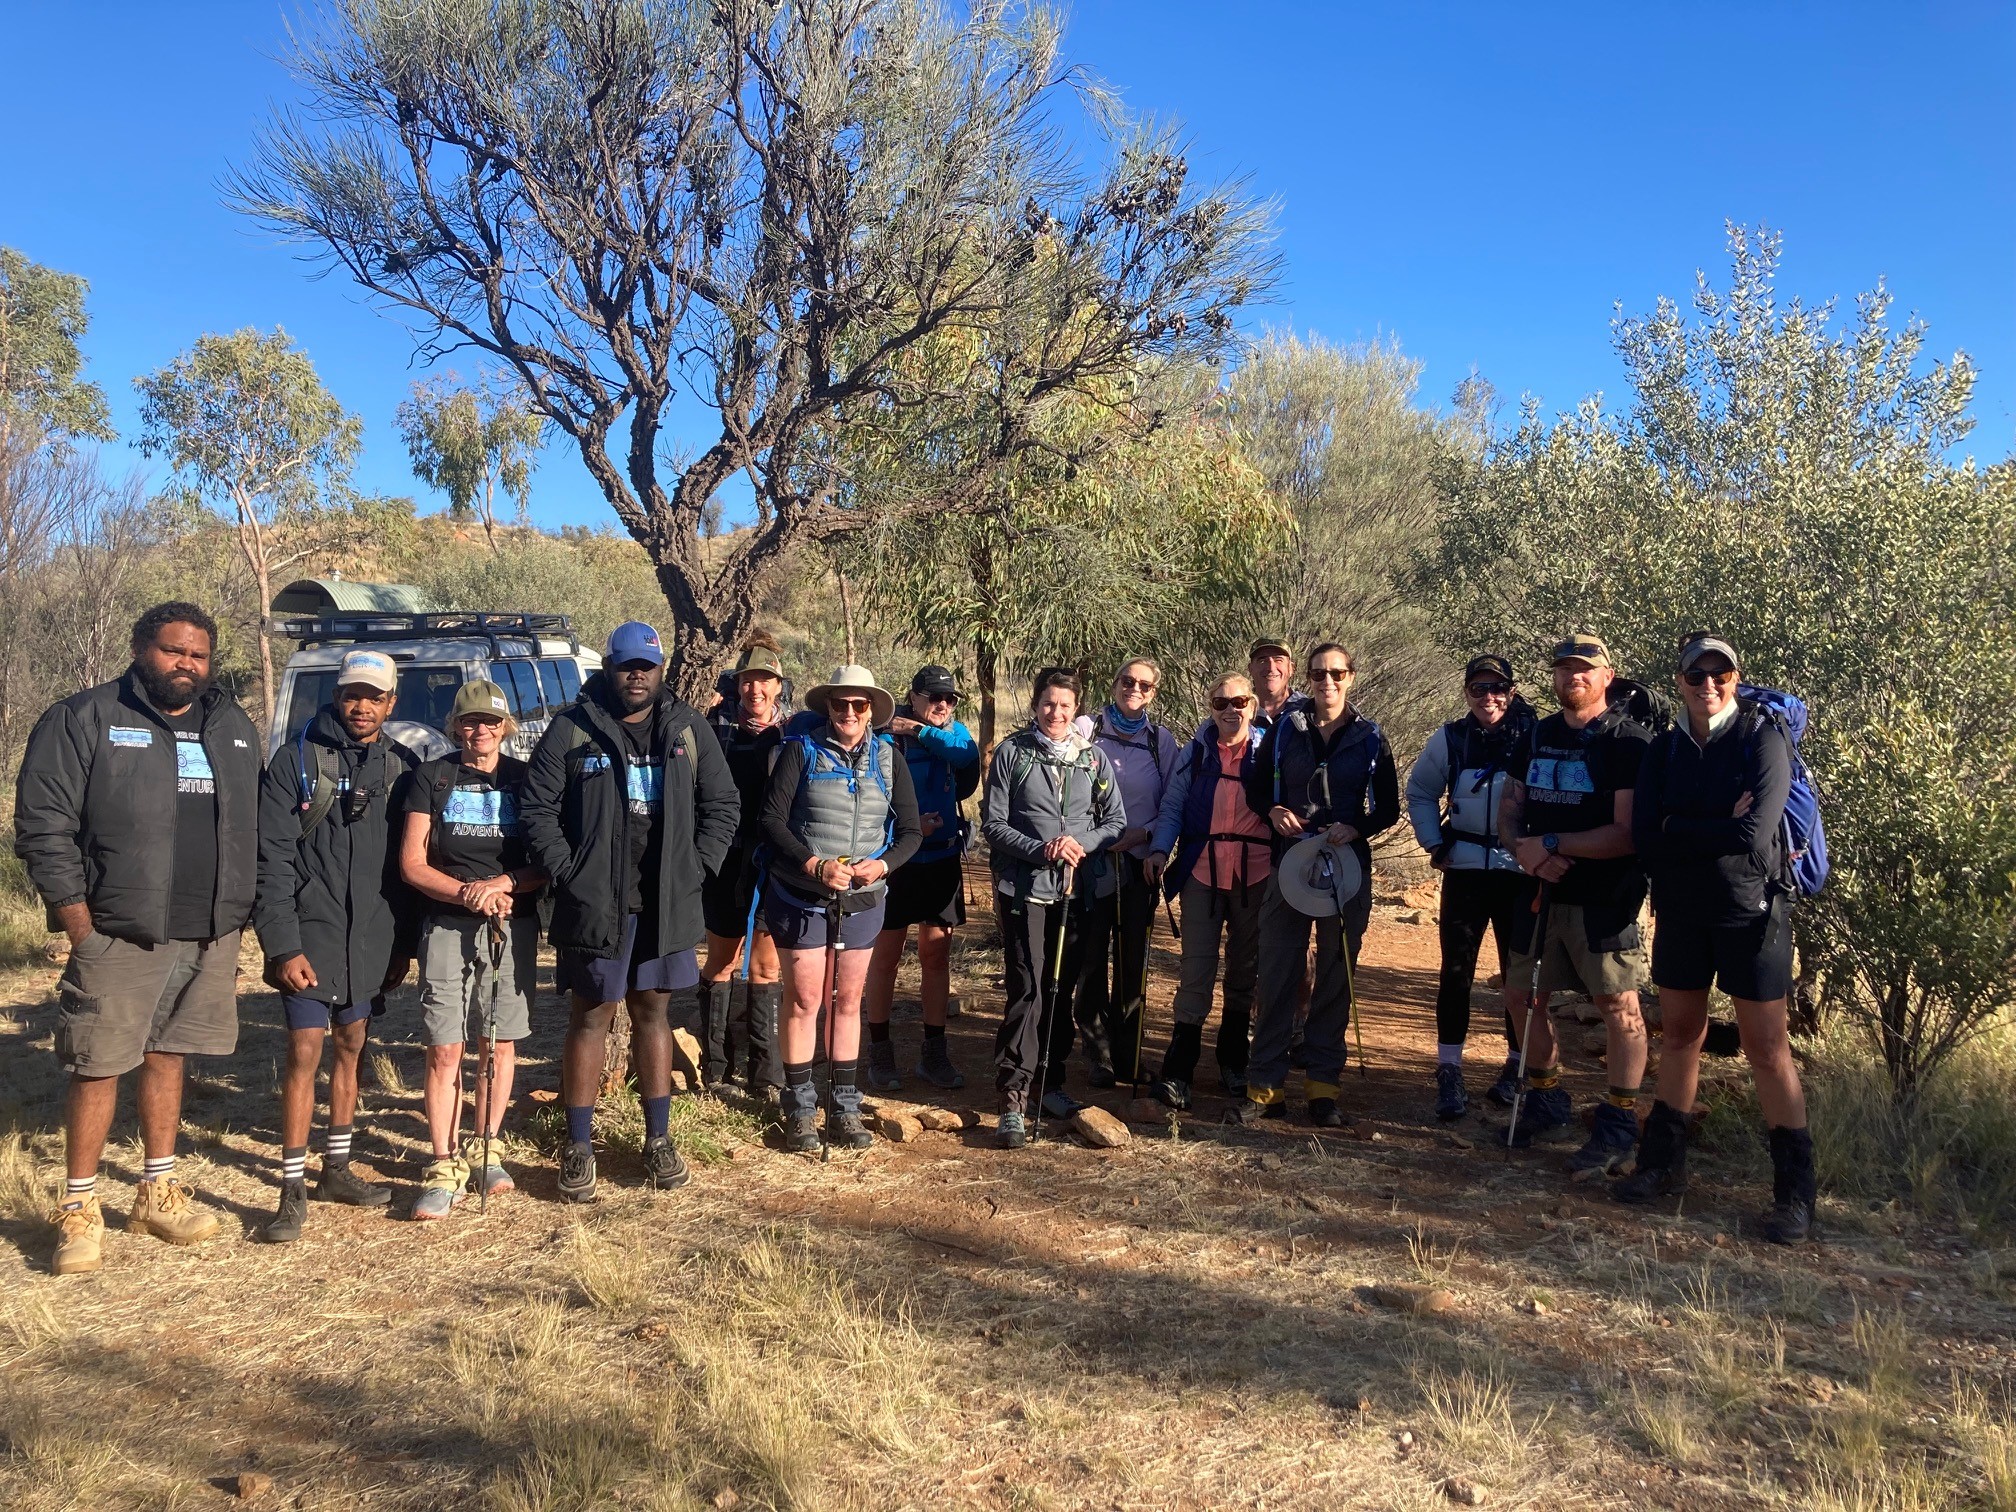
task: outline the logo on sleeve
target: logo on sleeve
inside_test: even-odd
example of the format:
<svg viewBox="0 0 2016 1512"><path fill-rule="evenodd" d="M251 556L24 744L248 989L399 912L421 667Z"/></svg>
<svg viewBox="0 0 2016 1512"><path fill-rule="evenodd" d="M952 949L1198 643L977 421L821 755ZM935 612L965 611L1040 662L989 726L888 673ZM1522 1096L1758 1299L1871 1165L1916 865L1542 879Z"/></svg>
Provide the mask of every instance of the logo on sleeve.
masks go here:
<svg viewBox="0 0 2016 1512"><path fill-rule="evenodd" d="M107 736L113 746L120 747L149 747L152 743L152 732L145 728L111 726L107 731Z"/></svg>

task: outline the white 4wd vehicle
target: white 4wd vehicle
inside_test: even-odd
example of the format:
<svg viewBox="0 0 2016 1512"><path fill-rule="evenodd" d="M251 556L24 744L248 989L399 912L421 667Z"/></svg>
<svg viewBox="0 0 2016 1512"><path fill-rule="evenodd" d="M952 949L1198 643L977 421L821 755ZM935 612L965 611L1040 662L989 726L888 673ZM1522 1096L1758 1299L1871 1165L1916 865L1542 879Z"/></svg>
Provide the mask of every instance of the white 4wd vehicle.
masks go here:
<svg viewBox="0 0 2016 1512"><path fill-rule="evenodd" d="M390 656L400 670L396 702L385 731L429 760L453 748L445 729L456 695L465 681L487 678L503 690L519 729L507 748L512 755L527 757L553 714L573 702L587 676L601 666L600 655L582 647L565 615L513 612L400 613L373 611L330 611L307 616L274 616L272 632L301 642L281 677L274 726L268 738L268 759L284 740L295 739L332 696L337 669L346 651L363 644Z"/></svg>

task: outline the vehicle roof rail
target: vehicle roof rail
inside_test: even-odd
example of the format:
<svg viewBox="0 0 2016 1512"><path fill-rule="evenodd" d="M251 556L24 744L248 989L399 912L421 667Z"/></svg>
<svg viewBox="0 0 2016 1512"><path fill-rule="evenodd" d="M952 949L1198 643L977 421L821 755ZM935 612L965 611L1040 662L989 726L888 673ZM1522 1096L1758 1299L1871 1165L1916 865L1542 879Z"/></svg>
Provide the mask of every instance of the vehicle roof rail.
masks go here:
<svg viewBox="0 0 2016 1512"><path fill-rule="evenodd" d="M404 613L373 611L347 611L313 615L268 617L269 632L295 640L304 646L342 642L365 643L424 638L465 638L486 640L495 659L506 659L511 654L503 644L503 637L530 637L534 643L533 658L539 654L538 638L543 635L566 638L571 653L579 654L581 647L568 615L525 612L467 611Z"/></svg>

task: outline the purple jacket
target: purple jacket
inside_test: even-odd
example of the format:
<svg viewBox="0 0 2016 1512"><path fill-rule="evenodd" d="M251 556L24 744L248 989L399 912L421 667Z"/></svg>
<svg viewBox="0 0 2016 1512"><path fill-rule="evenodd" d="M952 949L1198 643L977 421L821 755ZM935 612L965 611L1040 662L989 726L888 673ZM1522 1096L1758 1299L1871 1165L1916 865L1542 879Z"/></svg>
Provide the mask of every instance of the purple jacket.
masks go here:
<svg viewBox="0 0 2016 1512"><path fill-rule="evenodd" d="M1122 800L1126 826L1153 832L1166 786L1177 765L1180 748L1171 730L1150 720L1141 730L1129 736L1109 726L1110 705L1095 715L1082 715L1074 722L1079 734L1100 748L1111 764ZM1148 840L1123 853L1144 859L1153 849Z"/></svg>

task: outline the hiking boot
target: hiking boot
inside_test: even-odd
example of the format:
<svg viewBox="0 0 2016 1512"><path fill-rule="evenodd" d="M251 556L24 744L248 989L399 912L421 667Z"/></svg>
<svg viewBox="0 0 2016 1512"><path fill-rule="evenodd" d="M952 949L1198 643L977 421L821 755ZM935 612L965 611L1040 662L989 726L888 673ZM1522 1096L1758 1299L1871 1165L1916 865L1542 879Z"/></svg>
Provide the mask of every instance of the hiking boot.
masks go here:
<svg viewBox="0 0 2016 1512"><path fill-rule="evenodd" d="M1165 1106L1177 1111L1189 1111L1192 1105L1190 1083L1177 1078L1166 1078L1153 1083L1150 1090L1155 1099Z"/></svg>
<svg viewBox="0 0 2016 1512"><path fill-rule="evenodd" d="M1244 1069L1220 1068L1219 1079L1221 1089L1226 1096L1235 1099L1244 1099L1248 1089L1248 1080Z"/></svg>
<svg viewBox="0 0 2016 1512"><path fill-rule="evenodd" d="M951 1061L946 1037L942 1035L928 1035L923 1039L915 1074L935 1087L944 1090L956 1090L965 1086L965 1078Z"/></svg>
<svg viewBox="0 0 2016 1512"><path fill-rule="evenodd" d="M1435 1117L1442 1121L1453 1121L1464 1117L1468 1111L1468 1098L1460 1065L1440 1064L1436 1071L1436 1086Z"/></svg>
<svg viewBox="0 0 2016 1512"><path fill-rule="evenodd" d="M786 1086L779 1096L784 1123L782 1138L783 1149L791 1152L813 1154L821 1150L818 1122L816 1089L809 1082L796 1086Z"/></svg>
<svg viewBox="0 0 2016 1512"><path fill-rule="evenodd" d="M435 1220L447 1217L456 1205L464 1200L470 1174L469 1166L463 1161L452 1157L441 1157L430 1163L423 1179L423 1186L412 1210L412 1218L419 1221Z"/></svg>
<svg viewBox="0 0 2016 1512"><path fill-rule="evenodd" d="M95 1194L75 1204L64 1204L50 1219L57 1232L57 1243L51 1262L51 1273L59 1275L91 1272L100 1268L105 1227L99 1199Z"/></svg>
<svg viewBox="0 0 2016 1512"><path fill-rule="evenodd" d="M1635 1171L1610 1185L1611 1196L1619 1202L1636 1205L1682 1194L1686 1185L1685 1160L1686 1120L1664 1102L1655 1102L1641 1134Z"/></svg>
<svg viewBox="0 0 2016 1512"><path fill-rule="evenodd" d="M1811 1236L1817 1192L1811 1135L1809 1129L1769 1128L1767 1138L1774 1169L1774 1204L1763 1220L1763 1234L1772 1243L1783 1245L1803 1244Z"/></svg>
<svg viewBox="0 0 2016 1512"><path fill-rule="evenodd" d="M1510 1109L1516 1099L1519 1080L1519 1059L1516 1053L1507 1056L1497 1077L1485 1093L1485 1097L1496 1106Z"/></svg>
<svg viewBox="0 0 2016 1512"><path fill-rule="evenodd" d="M866 1126L858 1109L850 1110L835 1107L829 1109L825 1124L824 1135L826 1144L842 1149L859 1150L870 1148L874 1142L874 1135Z"/></svg>
<svg viewBox="0 0 2016 1512"><path fill-rule="evenodd" d="M1045 1117L1060 1120L1069 1119L1085 1106L1060 1087L1044 1094L1041 1103L1042 1112Z"/></svg>
<svg viewBox="0 0 2016 1512"><path fill-rule="evenodd" d="M889 1091L900 1090L902 1084L897 1068L893 1040L869 1043L866 1070L869 1087L879 1091Z"/></svg>
<svg viewBox="0 0 2016 1512"><path fill-rule="evenodd" d="M315 1200L345 1204L362 1208L373 1208L388 1205L392 1199L389 1186L369 1182L356 1175L347 1161L336 1165L324 1164L315 1189Z"/></svg>
<svg viewBox="0 0 2016 1512"><path fill-rule="evenodd" d="M304 1179L282 1179L276 1213L262 1228L262 1238L269 1243L288 1243L298 1240L304 1228L307 1215L308 1196Z"/></svg>
<svg viewBox="0 0 2016 1512"><path fill-rule="evenodd" d="M1352 1126L1353 1121L1342 1113L1335 1097L1319 1097L1309 1099L1307 1106L1307 1115L1311 1125L1318 1128L1339 1129Z"/></svg>
<svg viewBox="0 0 2016 1512"><path fill-rule="evenodd" d="M562 1157L557 1188L563 1201L581 1203L593 1201L596 1191L596 1164L591 1144L585 1142L570 1142Z"/></svg>
<svg viewBox="0 0 2016 1512"><path fill-rule="evenodd" d="M653 1190L671 1190L683 1185L689 1180L689 1170L669 1137L661 1135L646 1141L642 1152L648 1181Z"/></svg>
<svg viewBox="0 0 2016 1512"><path fill-rule="evenodd" d="M1027 1128L1019 1100L1010 1101L1004 1100L1006 1104L998 1116L996 1142L999 1147L1006 1149L1021 1149L1028 1143Z"/></svg>
<svg viewBox="0 0 2016 1512"><path fill-rule="evenodd" d="M1117 1075L1112 1065L1094 1062L1088 1069L1088 1083L1091 1088L1098 1090L1106 1090L1114 1088L1118 1081Z"/></svg>
<svg viewBox="0 0 2016 1512"><path fill-rule="evenodd" d="M174 1245L192 1245L212 1237L220 1226L214 1214L196 1208L190 1187L171 1175L155 1182L143 1180L138 1187L127 1225L129 1232L148 1233Z"/></svg>
<svg viewBox="0 0 2016 1512"><path fill-rule="evenodd" d="M1263 1103L1252 1098L1250 1094L1236 1104L1225 1116L1225 1123L1240 1126L1253 1126L1260 1122L1285 1119L1287 1111L1285 1102L1278 1100Z"/></svg>
<svg viewBox="0 0 2016 1512"><path fill-rule="evenodd" d="M1504 1142L1511 1148L1527 1148L1536 1143L1560 1143L1575 1136L1572 1100L1567 1092L1557 1088L1529 1091L1517 1107L1517 1124L1507 1123Z"/></svg>
<svg viewBox="0 0 2016 1512"><path fill-rule="evenodd" d="M1569 1159L1569 1170L1576 1175L1595 1173L1610 1175L1629 1160L1638 1142L1638 1126L1635 1113L1606 1102L1597 1107L1590 1135L1586 1143Z"/></svg>

